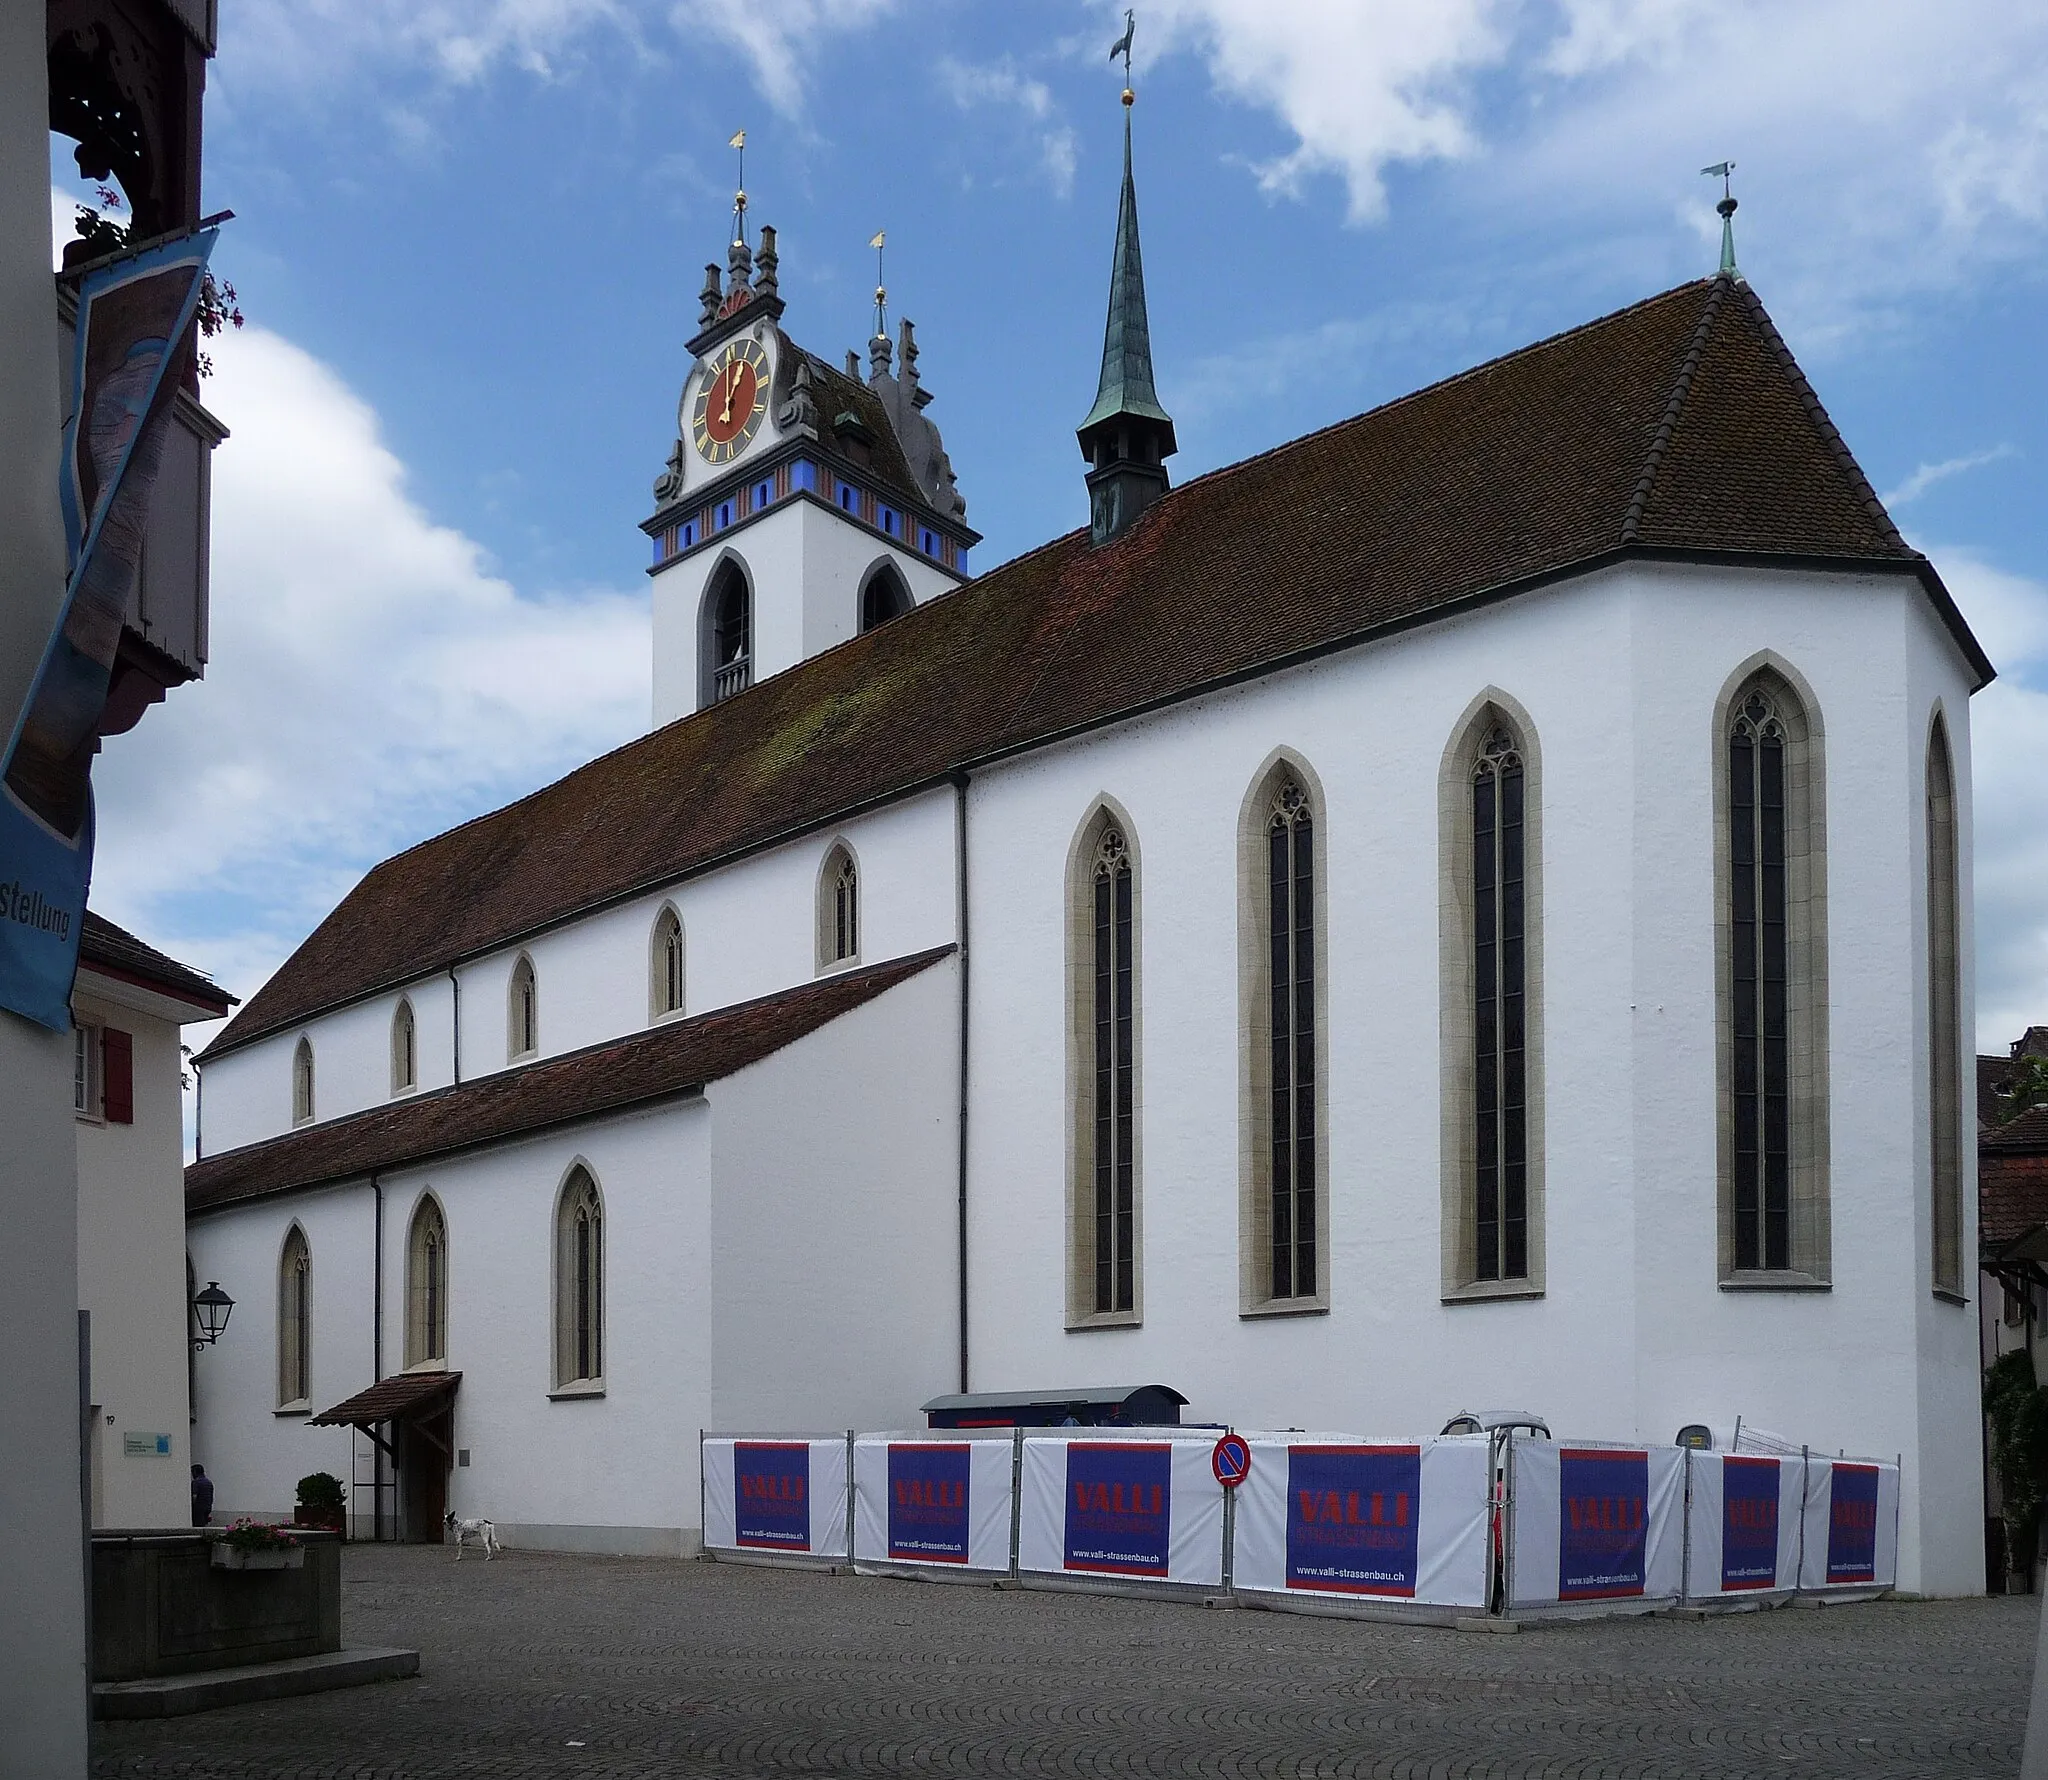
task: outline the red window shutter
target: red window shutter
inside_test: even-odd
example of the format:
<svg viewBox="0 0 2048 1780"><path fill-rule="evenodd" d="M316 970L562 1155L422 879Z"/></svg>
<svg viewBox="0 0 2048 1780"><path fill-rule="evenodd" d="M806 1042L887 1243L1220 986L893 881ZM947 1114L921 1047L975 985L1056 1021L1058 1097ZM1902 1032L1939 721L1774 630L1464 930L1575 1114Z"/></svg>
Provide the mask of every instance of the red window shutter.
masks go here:
<svg viewBox="0 0 2048 1780"><path fill-rule="evenodd" d="M104 1119L110 1123L133 1124L133 1085L132 1036L127 1032L108 1027L102 1031L102 1074Z"/></svg>

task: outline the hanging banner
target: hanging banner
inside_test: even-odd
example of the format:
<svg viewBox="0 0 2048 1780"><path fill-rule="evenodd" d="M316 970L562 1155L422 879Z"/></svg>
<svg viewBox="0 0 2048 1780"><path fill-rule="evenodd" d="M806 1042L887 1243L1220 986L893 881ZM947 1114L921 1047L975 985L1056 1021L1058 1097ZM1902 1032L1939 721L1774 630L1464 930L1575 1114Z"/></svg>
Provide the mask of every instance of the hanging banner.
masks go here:
<svg viewBox="0 0 2048 1780"><path fill-rule="evenodd" d="M708 1438L702 1443L705 1547L744 1553L778 1553L786 1556L843 1559L847 1554L847 1441L841 1438L738 1439L727 1437Z"/></svg>
<svg viewBox="0 0 2048 1780"><path fill-rule="evenodd" d="M1688 1493L1685 1598L1697 1601L1788 1592L1797 1587L1804 1474L1800 1458L1694 1451L1687 1453Z"/></svg>
<svg viewBox="0 0 2048 1780"><path fill-rule="evenodd" d="M181 380L206 264L218 231L210 229L117 260L84 276L79 289L71 412L64 423L59 494L67 547L67 582L53 632L0 758L0 1005L59 1032L70 1029L69 1003L94 852L90 771L123 623L140 572L144 532L171 410Z"/></svg>
<svg viewBox="0 0 2048 1780"><path fill-rule="evenodd" d="M1897 1464L1813 1457L1807 1463L1804 1520L1805 1536L1799 1588L1805 1591L1884 1588L1896 1586L1899 1483Z"/></svg>
<svg viewBox="0 0 2048 1780"><path fill-rule="evenodd" d="M1683 1584L1683 1449L1638 1449L1562 1445L1517 1436L1509 1442L1513 1475L1511 1606L1587 1608L1676 1600Z"/></svg>
<svg viewBox="0 0 2048 1780"><path fill-rule="evenodd" d="M1114 1581L1220 1586L1222 1578L1223 1491L1211 1467L1211 1439L1112 1439L1034 1435L1024 1441L1018 1563L1022 1570Z"/></svg>
<svg viewBox="0 0 2048 1780"><path fill-rule="evenodd" d="M855 1561L859 1567L930 1567L963 1572L1007 1572L1010 1565L1013 1445L1007 1433L1000 1437L944 1439L863 1434L855 1442Z"/></svg>
<svg viewBox="0 0 2048 1780"><path fill-rule="evenodd" d="M1487 1600L1488 1442L1483 1435L1398 1443L1252 1435L1252 1468L1237 1493L1232 1574L1236 1589L1343 1601L1484 1609Z"/></svg>

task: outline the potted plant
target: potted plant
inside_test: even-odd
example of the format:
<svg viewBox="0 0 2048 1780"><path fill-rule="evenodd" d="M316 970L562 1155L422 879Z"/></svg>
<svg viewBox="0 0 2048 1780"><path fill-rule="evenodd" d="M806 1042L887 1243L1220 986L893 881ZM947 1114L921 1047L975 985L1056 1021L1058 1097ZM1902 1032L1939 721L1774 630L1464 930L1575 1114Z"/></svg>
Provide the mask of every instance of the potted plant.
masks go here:
<svg viewBox="0 0 2048 1780"><path fill-rule="evenodd" d="M346 1532L346 1488L339 1478L329 1473L317 1472L301 1478L297 1486L293 1525L307 1529Z"/></svg>
<svg viewBox="0 0 2048 1780"><path fill-rule="evenodd" d="M278 1570L303 1568L306 1550L292 1531L242 1516L211 1541L210 1564L215 1568L230 1570Z"/></svg>

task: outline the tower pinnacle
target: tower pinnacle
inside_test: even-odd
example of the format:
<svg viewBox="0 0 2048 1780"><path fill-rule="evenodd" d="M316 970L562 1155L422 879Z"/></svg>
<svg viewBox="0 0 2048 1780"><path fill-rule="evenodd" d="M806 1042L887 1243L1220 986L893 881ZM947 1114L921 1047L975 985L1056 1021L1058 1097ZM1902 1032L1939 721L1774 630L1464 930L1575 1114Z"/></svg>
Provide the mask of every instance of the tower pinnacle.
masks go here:
<svg viewBox="0 0 2048 1780"><path fill-rule="evenodd" d="M1722 235L1719 274L1740 280L1741 276L1736 260L1732 224L1732 219L1739 202L1733 198L1731 174L1736 164L1729 160L1700 169L1702 176L1723 178L1725 194L1715 207L1722 220Z"/></svg>
<svg viewBox="0 0 2048 1780"><path fill-rule="evenodd" d="M1098 545L1113 539L1170 486L1163 460L1177 450L1173 422L1158 400L1151 357L1132 158L1132 92L1127 85L1124 95L1124 164L1100 381L1095 401L1076 434L1090 467L1086 480L1091 494L1091 534ZM1132 31L1128 19L1126 33L1111 54L1128 57Z"/></svg>

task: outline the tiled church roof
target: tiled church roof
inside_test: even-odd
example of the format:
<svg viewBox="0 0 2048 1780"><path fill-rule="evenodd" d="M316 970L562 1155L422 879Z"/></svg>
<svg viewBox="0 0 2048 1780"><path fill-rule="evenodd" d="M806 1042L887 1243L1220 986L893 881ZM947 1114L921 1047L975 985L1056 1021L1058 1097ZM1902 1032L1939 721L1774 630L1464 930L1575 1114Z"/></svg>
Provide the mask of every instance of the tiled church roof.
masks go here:
<svg viewBox="0 0 2048 1780"><path fill-rule="evenodd" d="M196 1212L282 1190L356 1178L697 1088L748 1067L907 980L953 952L949 946L868 968L848 971L757 1000L678 1020L618 1040L375 1107L194 1162L185 1171L186 1211Z"/></svg>
<svg viewBox="0 0 2048 1780"><path fill-rule="evenodd" d="M517 802L378 865L248 1003L208 1051L215 1056L330 1007L422 976L608 901L638 893L1001 756L1308 657L1452 614L1632 554L1900 569L1917 574L1982 681L1993 672L1930 566L1902 541L1749 288L1724 278L1693 282L1172 491L1100 550L1079 530L716 706L639 739Z"/></svg>

